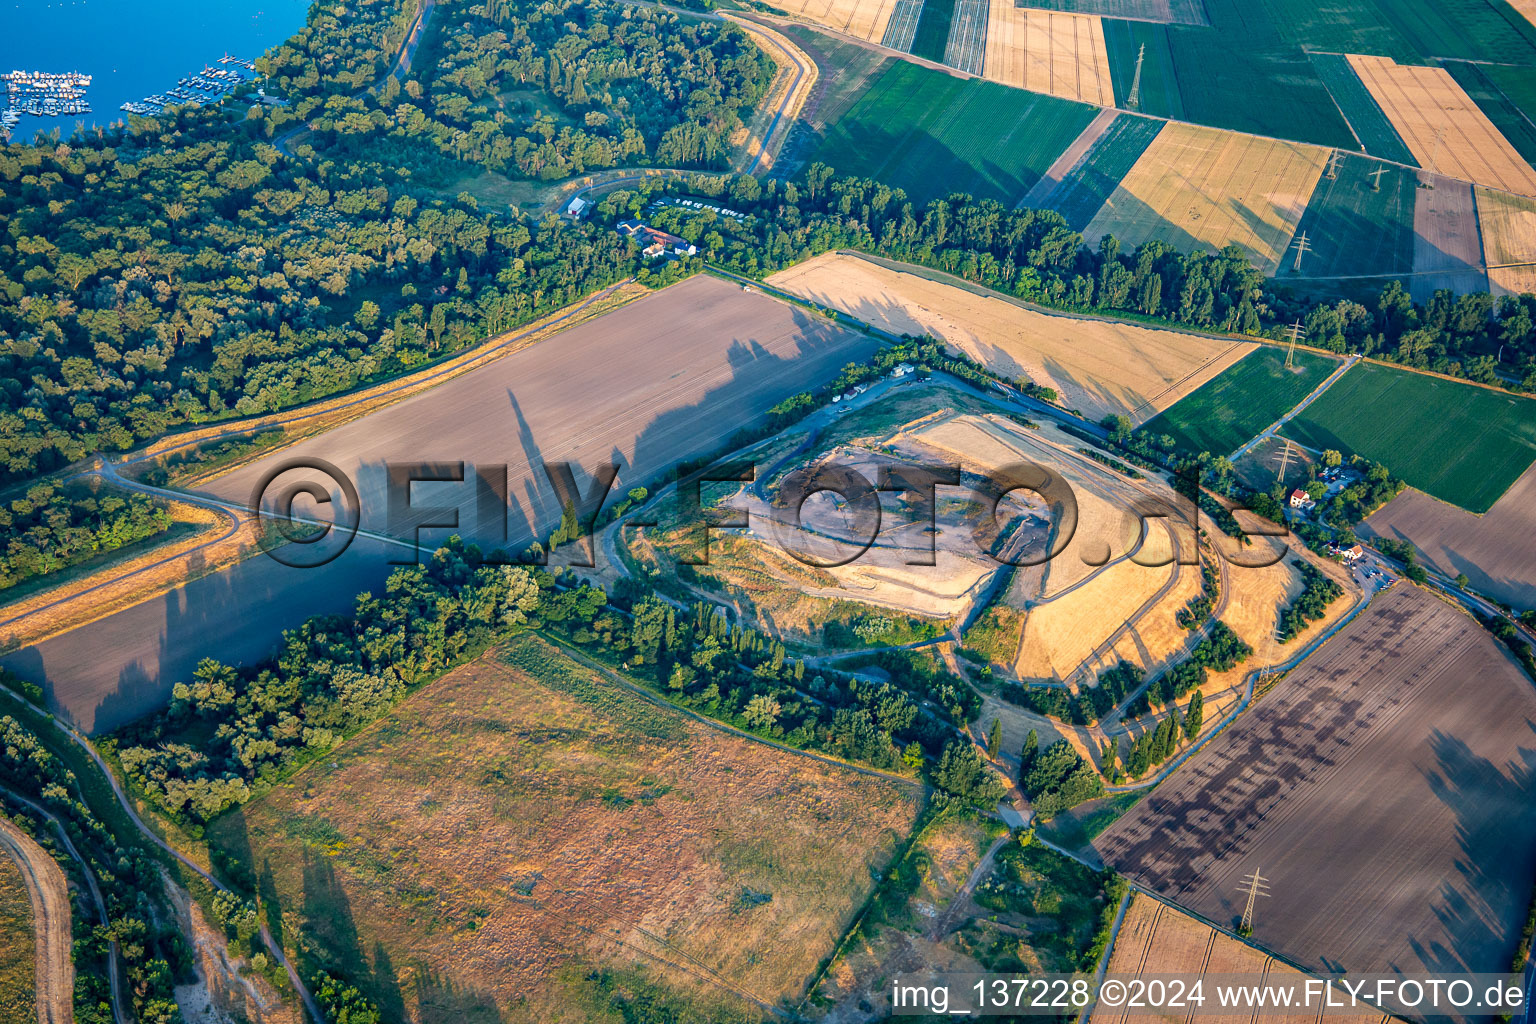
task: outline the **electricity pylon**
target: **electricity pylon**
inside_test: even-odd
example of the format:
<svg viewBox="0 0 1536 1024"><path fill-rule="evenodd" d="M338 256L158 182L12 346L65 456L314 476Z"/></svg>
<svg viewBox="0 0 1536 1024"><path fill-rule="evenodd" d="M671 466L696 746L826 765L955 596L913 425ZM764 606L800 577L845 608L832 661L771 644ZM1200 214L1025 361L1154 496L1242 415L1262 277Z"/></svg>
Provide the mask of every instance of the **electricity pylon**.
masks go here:
<svg viewBox="0 0 1536 1024"><path fill-rule="evenodd" d="M1127 98L1127 108L1134 110L1139 110L1139 89L1146 44L1142 44L1139 50L1131 88Z"/></svg>
<svg viewBox="0 0 1536 1024"><path fill-rule="evenodd" d="M1298 319L1285 330L1290 340L1284 365L1286 369L1294 369L1294 352L1297 341L1306 335L1306 330Z"/></svg>
<svg viewBox="0 0 1536 1024"><path fill-rule="evenodd" d="M1267 898L1270 894L1267 890L1267 879L1263 878L1257 869L1249 875L1244 877L1244 885L1239 888L1239 892L1245 892L1247 896L1246 904L1239 928L1240 932L1246 934L1251 932L1256 898L1262 896Z"/></svg>
<svg viewBox="0 0 1536 1024"><path fill-rule="evenodd" d="M1387 172L1387 168L1383 166L1372 172L1368 172L1368 176L1372 178L1373 182L1373 192L1380 192L1380 177Z"/></svg>
<svg viewBox="0 0 1536 1024"><path fill-rule="evenodd" d="M1307 232L1302 232L1296 240L1296 253L1293 268L1294 272L1299 272L1301 268L1301 260L1304 253L1311 249Z"/></svg>

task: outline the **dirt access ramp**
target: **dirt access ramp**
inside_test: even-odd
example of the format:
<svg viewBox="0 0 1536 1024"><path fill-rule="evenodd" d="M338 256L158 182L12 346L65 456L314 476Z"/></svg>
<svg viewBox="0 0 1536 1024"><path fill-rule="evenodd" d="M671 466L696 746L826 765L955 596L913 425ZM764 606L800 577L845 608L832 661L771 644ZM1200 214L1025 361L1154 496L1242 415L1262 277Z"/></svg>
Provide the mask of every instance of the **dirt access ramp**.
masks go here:
<svg viewBox="0 0 1536 1024"><path fill-rule="evenodd" d="M37 843L9 821L0 818L0 849L17 864L29 894L36 940L36 1001L39 1024L72 1024L74 972L72 957L71 907L66 878L57 864Z"/></svg>

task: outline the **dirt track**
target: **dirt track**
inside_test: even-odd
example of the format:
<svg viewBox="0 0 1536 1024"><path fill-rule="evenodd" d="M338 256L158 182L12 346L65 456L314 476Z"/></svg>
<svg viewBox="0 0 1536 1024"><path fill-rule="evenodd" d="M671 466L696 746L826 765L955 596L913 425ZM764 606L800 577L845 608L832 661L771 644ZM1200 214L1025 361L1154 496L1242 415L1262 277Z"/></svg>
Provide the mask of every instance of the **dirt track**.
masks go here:
<svg viewBox="0 0 1536 1024"><path fill-rule="evenodd" d="M31 900L36 943L37 1010L40 1024L70 1024L73 1020L73 996L74 970L72 958L71 908L66 879L61 869L39 845L9 821L0 819L0 847L19 867Z"/></svg>

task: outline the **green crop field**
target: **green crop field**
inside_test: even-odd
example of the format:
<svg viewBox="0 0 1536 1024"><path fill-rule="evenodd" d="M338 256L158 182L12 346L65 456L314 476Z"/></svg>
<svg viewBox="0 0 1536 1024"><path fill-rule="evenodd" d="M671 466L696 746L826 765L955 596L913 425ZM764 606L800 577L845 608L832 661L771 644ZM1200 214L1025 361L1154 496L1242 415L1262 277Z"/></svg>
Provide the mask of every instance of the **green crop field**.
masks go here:
<svg viewBox="0 0 1536 1024"><path fill-rule="evenodd" d="M974 79L964 79L902 61L894 62L841 118L829 125L812 158L832 166L838 173L872 177L902 189L919 205L957 190L1011 204L1025 192L1096 115L1094 107Z"/></svg>
<svg viewBox="0 0 1536 1024"><path fill-rule="evenodd" d="M1283 434L1310 448L1336 450L1381 462L1413 487L1475 513L1485 512L1536 459L1536 401L1460 382L1378 364L1359 363L1286 427Z"/></svg>
<svg viewBox="0 0 1536 1024"><path fill-rule="evenodd" d="M1299 49L1234 32L1179 26L1167 30L1186 118L1206 125L1296 141L1353 149L1356 140L1305 53Z"/></svg>
<svg viewBox="0 0 1536 1024"><path fill-rule="evenodd" d="M1536 29L1504 0L1376 0L1376 6L1416 53L1423 57L1459 58L1505 64L1536 64Z"/></svg>
<svg viewBox="0 0 1536 1024"><path fill-rule="evenodd" d="M1107 53L1117 106L1126 107L1140 48L1145 46L1138 111L1151 115L1179 119L1185 118L1166 26L1146 22L1105 19L1103 24Z"/></svg>
<svg viewBox="0 0 1536 1024"><path fill-rule="evenodd" d="M913 55L937 62L943 62L955 9L956 0L925 0L910 51Z"/></svg>
<svg viewBox="0 0 1536 1024"><path fill-rule="evenodd" d="M1349 64L1348 59L1341 54L1313 53L1310 61L1368 154L1405 164L1416 165L1413 156L1384 113Z"/></svg>
<svg viewBox="0 0 1536 1024"><path fill-rule="evenodd" d="M1354 149L1356 140L1305 52L1298 45L1281 38L1274 26L1239 0L1206 0L1205 7L1214 21L1211 27L1106 20L1103 25L1117 105L1126 106L1140 48L1145 45L1139 112L1274 137Z"/></svg>
<svg viewBox="0 0 1536 1024"><path fill-rule="evenodd" d="M1536 165L1536 128L1521 110L1487 74L1480 65L1459 61L1445 61L1444 67L1501 133L1527 162ZM1536 74L1536 69L1523 69L1529 74Z"/></svg>
<svg viewBox="0 0 1536 1024"><path fill-rule="evenodd" d="M1284 369L1285 350L1271 345L1259 348L1144 425L1143 429L1154 436L1170 435L1180 447L1193 452L1206 451L1226 456L1259 434L1314 390L1337 366L1337 360L1302 350L1295 355L1296 370Z"/></svg>
<svg viewBox="0 0 1536 1024"><path fill-rule="evenodd" d="M1479 70L1490 79L1512 104L1530 121L1536 122L1536 66L1515 67L1499 65L1480 65Z"/></svg>
<svg viewBox="0 0 1536 1024"><path fill-rule="evenodd" d="M1061 213L1073 228L1080 231L1088 224L1119 183L1163 128L1164 122L1122 113L1110 125L1090 149L1084 160L1063 179L1051 196L1051 206Z"/></svg>
<svg viewBox="0 0 1536 1024"><path fill-rule="evenodd" d="M1297 229L1307 234L1309 251L1302 256L1301 277L1374 274L1403 274L1412 270L1414 239L1414 207L1418 192L1415 172L1352 154L1339 155L1335 178L1321 177ZM1277 277L1282 279L1295 275L1292 250L1282 262ZM1370 173L1382 168L1379 191L1374 190Z"/></svg>

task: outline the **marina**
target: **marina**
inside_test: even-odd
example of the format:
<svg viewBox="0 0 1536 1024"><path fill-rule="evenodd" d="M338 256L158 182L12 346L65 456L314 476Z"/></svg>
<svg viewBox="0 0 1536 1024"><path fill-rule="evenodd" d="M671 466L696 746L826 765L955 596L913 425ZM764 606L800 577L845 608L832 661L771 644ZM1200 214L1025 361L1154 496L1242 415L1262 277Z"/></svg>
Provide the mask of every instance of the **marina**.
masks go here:
<svg viewBox="0 0 1536 1024"><path fill-rule="evenodd" d="M16 127L24 115L43 117L69 116L90 113L91 108L85 94L92 81L92 76L75 71L60 73L14 70L0 75L6 86L7 106L0 113L0 129L7 133Z"/></svg>
<svg viewBox="0 0 1536 1024"><path fill-rule="evenodd" d="M138 116L157 115L169 107L220 102L256 78L256 59L303 26L308 8L307 0L265 0L258 6L235 0L157 0L150 10L139 0L11 0L0 42L0 134L16 143L55 133L60 141Z"/></svg>
<svg viewBox="0 0 1536 1024"><path fill-rule="evenodd" d="M180 78L177 85L160 93L152 94L141 99L124 102L120 107L122 111L136 115L154 115L169 106L191 103L205 103L216 102L234 90L237 86L254 79L254 62L226 55L218 60L221 68L206 64L200 72Z"/></svg>

